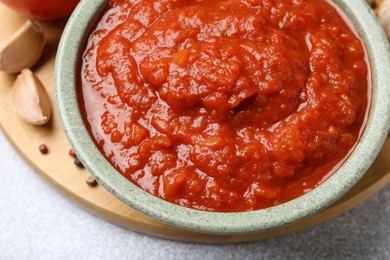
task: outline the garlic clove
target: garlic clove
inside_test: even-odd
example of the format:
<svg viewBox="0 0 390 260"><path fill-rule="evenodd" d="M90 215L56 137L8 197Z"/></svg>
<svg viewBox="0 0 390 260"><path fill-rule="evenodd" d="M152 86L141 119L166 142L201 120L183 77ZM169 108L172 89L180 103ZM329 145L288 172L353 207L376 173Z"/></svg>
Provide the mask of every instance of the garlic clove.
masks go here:
<svg viewBox="0 0 390 260"><path fill-rule="evenodd" d="M378 16L379 19L388 37L390 38L390 0L384 0L379 9Z"/></svg>
<svg viewBox="0 0 390 260"><path fill-rule="evenodd" d="M28 69L24 69L14 82L12 100L13 98L13 108L16 113L24 120L29 123L35 125L41 125L45 124L50 120L51 116L51 106L50 99L43 85L36 75Z"/></svg>
<svg viewBox="0 0 390 260"><path fill-rule="evenodd" d="M30 20L28 20L17 32L8 39L0 43L0 71L4 71L10 73L17 73L21 71L26 68L30 68L38 61L42 54L45 43L43 27L37 22Z"/></svg>

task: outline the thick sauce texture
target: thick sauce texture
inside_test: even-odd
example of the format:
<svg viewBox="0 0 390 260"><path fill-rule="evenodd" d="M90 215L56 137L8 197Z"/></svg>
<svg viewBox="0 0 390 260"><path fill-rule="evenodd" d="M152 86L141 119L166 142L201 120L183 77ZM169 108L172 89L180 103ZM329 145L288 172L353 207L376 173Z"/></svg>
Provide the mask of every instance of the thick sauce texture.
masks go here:
<svg viewBox="0 0 390 260"><path fill-rule="evenodd" d="M100 20L90 36L82 58L81 73L80 104L91 135L104 156L128 179L149 193L176 204L200 210L224 212L238 212L266 208L286 202L312 190L330 176L348 156L358 140L364 127L370 104L370 73L363 44L342 16L329 1L322 0L110 0Z"/></svg>

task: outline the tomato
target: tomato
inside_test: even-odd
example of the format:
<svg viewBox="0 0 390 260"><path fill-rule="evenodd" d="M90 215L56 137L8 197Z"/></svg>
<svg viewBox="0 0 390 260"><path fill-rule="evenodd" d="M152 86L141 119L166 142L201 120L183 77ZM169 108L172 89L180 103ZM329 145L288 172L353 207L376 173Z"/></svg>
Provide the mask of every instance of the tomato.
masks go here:
<svg viewBox="0 0 390 260"><path fill-rule="evenodd" d="M70 15L80 1L81 0L0 0L5 4L19 12L30 17L38 19L57 19L66 17L70 16Z"/></svg>

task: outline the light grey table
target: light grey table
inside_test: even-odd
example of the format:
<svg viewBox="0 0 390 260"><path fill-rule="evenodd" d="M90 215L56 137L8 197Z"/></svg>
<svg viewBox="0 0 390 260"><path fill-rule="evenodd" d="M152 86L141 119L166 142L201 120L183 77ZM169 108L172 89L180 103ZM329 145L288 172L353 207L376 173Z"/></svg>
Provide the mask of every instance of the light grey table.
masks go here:
<svg viewBox="0 0 390 260"><path fill-rule="evenodd" d="M13 149L0 130L0 259L157 259L161 260L170 259L283 259L390 259L390 186L361 205L338 218L311 229L287 236L253 243L230 245L205 245L181 243L159 239L136 233L116 226L86 212L60 194L36 174L20 157Z"/></svg>

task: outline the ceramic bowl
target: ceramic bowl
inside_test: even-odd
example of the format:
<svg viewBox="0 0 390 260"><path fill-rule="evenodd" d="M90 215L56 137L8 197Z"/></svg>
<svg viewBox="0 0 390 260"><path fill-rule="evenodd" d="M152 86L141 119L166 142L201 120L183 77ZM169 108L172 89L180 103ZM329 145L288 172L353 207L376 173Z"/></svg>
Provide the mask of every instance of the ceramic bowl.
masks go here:
<svg viewBox="0 0 390 260"><path fill-rule="evenodd" d="M260 232L281 227L303 219L325 208L330 205L343 195L361 178L377 156L386 138L388 132L390 119L390 72L389 45L386 37L374 14L364 0L334 0L335 4L339 6L349 18L363 40L367 49L371 66L373 87L372 104L367 125L363 135L357 146L349 158L333 176L314 190L294 200L281 205L266 209L241 213L216 213L199 211L172 204L147 193L126 179L110 165L97 148L91 138L80 115L76 92L76 84L79 73L79 63L84 43L107 1L103 0L83 0L73 14L66 27L59 48L55 70L56 96L58 108L65 131L72 145L77 152L82 162L103 186L123 202L142 213L157 220L177 227L194 231L218 234L242 234Z"/></svg>

